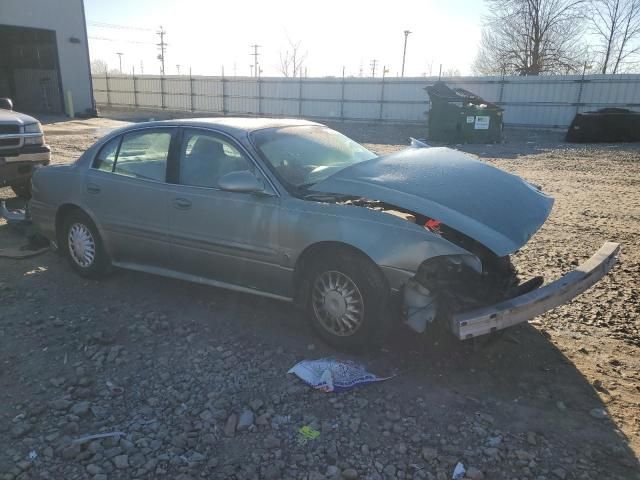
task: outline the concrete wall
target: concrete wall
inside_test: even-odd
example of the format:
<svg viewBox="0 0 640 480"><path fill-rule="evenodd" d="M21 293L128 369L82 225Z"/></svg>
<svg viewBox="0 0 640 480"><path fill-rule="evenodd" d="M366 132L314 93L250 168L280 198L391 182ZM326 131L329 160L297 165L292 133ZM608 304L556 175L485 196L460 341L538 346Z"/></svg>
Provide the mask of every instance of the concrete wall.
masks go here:
<svg viewBox="0 0 640 480"><path fill-rule="evenodd" d="M307 118L426 123L431 105L424 87L437 81L436 77L418 78L305 78L301 79L279 78L160 76L95 75L93 80L95 97L98 104L144 108L233 115L290 116ZM504 108L505 125L543 127L567 127L576 113L607 107L640 109L640 74L630 75L575 75L528 77L453 77L441 79L452 87L464 88Z"/></svg>
<svg viewBox="0 0 640 480"><path fill-rule="evenodd" d="M93 96L91 84L90 66L84 13L83 0L0 0L0 24L25 27L48 29L56 31L56 37L63 92L72 91L75 112L81 112L93 109ZM71 36L79 39L81 43L70 43Z"/></svg>

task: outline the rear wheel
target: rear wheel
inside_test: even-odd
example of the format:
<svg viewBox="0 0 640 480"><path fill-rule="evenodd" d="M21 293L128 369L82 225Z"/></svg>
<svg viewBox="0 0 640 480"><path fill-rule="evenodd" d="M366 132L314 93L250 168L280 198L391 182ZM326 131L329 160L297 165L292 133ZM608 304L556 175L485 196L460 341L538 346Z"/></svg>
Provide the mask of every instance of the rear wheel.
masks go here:
<svg viewBox="0 0 640 480"><path fill-rule="evenodd" d="M94 224L88 216L82 212L78 211L74 211L67 216L64 222L63 231L64 238L61 245L67 255L70 264L74 270L84 277L99 277L107 273L110 265L110 261L104 249L101 238Z"/></svg>
<svg viewBox="0 0 640 480"><path fill-rule="evenodd" d="M309 286L307 309L310 322L319 335L328 343L340 349L353 350L360 350L380 344L391 324L390 292L384 277L376 265L363 256L352 253L341 252L336 255L326 255L311 264L307 272L306 282Z"/></svg>

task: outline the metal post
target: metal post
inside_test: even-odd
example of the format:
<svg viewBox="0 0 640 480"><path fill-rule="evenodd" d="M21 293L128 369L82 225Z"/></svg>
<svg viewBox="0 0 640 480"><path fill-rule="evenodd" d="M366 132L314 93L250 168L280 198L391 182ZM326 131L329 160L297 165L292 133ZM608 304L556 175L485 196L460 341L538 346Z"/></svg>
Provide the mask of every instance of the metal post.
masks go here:
<svg viewBox="0 0 640 480"><path fill-rule="evenodd" d="M165 79L164 74L162 74L160 79L161 91L161 107L162 109L166 109L165 100L165 83L164 85Z"/></svg>
<svg viewBox="0 0 640 480"><path fill-rule="evenodd" d="M579 112L581 100L582 95L583 87L585 81L586 63L585 64L581 77L579 81L579 87L577 99L576 104L576 114L580 113Z"/></svg>
<svg viewBox="0 0 640 480"><path fill-rule="evenodd" d="M302 104L303 100L302 85L302 77L300 74L299 81L298 104L298 117L302 117Z"/></svg>
<svg viewBox="0 0 640 480"><path fill-rule="evenodd" d="M259 76L257 77L258 97L258 114L261 115L262 113L262 90L261 77Z"/></svg>
<svg viewBox="0 0 640 480"><path fill-rule="evenodd" d="M135 69L134 67L132 68L133 84L134 101L134 105L137 109L138 105L138 98L137 79L135 73Z"/></svg>
<svg viewBox="0 0 640 480"><path fill-rule="evenodd" d="M341 89L340 110L340 117L343 121L344 119L344 110L345 80L345 68L343 65L342 74Z"/></svg>
<svg viewBox="0 0 640 480"><path fill-rule="evenodd" d="M222 111L223 115L227 115L226 94L226 79L224 73L224 65L222 68L221 84L222 90Z"/></svg>
<svg viewBox="0 0 640 480"><path fill-rule="evenodd" d="M105 71L106 89L107 99L107 103L110 107L111 105L110 91L109 80L108 71Z"/></svg>
<svg viewBox="0 0 640 480"><path fill-rule="evenodd" d="M384 98L385 84L385 78L387 70L385 66L383 64L383 68L381 84L381 93L380 97L379 114L379 120L381 121L383 118Z"/></svg>
<svg viewBox="0 0 640 480"><path fill-rule="evenodd" d="M505 73L503 69L502 77L500 83L500 90L499 95L498 104L501 104L503 99L503 95L505 82Z"/></svg>
<svg viewBox="0 0 640 480"><path fill-rule="evenodd" d="M194 81L192 75L192 71L190 67L189 72L189 88L190 104L190 108L191 112L195 112L194 101L194 92L193 83Z"/></svg>

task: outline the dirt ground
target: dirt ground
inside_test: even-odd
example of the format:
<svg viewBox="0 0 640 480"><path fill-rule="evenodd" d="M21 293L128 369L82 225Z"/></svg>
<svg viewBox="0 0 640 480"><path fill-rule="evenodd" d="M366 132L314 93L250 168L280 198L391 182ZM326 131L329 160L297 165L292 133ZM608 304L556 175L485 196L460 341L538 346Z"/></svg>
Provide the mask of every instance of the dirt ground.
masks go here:
<svg viewBox="0 0 640 480"><path fill-rule="evenodd" d="M322 344L294 308L279 302L140 273L118 271L103 281L90 281L73 274L63 258L52 252L25 260L0 259L0 479L105 479L290 478L313 480L336 478L450 479L456 463L463 462L471 479L639 479L640 425L640 145L571 145L563 143L560 132L507 131L505 144L458 147L540 185L557 199L550 219L513 261L523 276L542 274L550 281L575 267L609 239L622 243L621 260L609 276L578 299L500 337L473 343L458 341L443 333L430 332L420 337L400 327L381 349L361 356L346 356ZM356 360L380 375L396 375L388 380L335 395L313 391L286 371L298 361L329 356ZM126 114L106 111L112 118L59 122L53 119L44 127L56 163L70 162ZM408 136L425 136L419 127L333 123L334 127L382 154L402 148ZM0 247L24 243L24 232L0 221ZM307 424L321 433L316 439L304 441L298 430ZM89 434L123 432L103 439L76 441ZM0 197L12 198L10 189L0 189Z"/></svg>

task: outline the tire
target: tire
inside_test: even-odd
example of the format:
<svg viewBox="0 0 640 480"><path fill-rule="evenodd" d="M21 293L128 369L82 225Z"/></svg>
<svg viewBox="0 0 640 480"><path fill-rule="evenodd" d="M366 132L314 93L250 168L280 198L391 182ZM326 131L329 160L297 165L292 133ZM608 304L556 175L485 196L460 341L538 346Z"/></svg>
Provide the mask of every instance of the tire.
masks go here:
<svg viewBox="0 0 640 480"><path fill-rule="evenodd" d="M313 262L306 271L305 279L309 288L307 298L307 316L314 329L324 341L340 350L361 351L379 346L389 331L393 317L391 313L391 294L385 278L377 266L364 256L348 252L339 252L332 255L325 255Z"/></svg>
<svg viewBox="0 0 640 480"><path fill-rule="evenodd" d="M11 187L15 195L19 198L27 200L31 198L31 187L30 183L23 183L25 184L15 185Z"/></svg>
<svg viewBox="0 0 640 480"><path fill-rule="evenodd" d="M104 248L102 240L97 229L91 219L83 212L77 210L70 213L64 220L60 248L65 253L72 268L79 274L84 277L93 278L98 278L105 275L110 270L110 260Z"/></svg>

